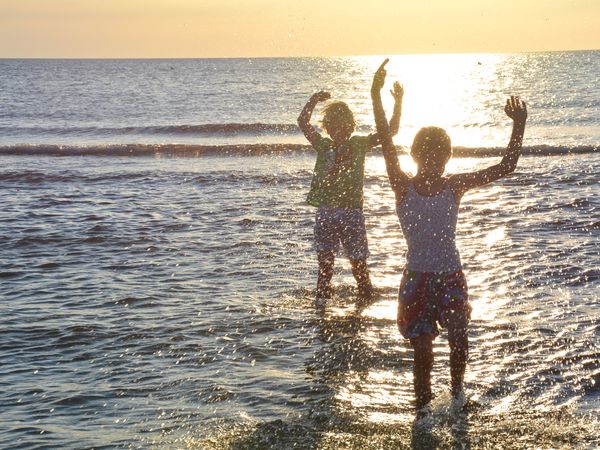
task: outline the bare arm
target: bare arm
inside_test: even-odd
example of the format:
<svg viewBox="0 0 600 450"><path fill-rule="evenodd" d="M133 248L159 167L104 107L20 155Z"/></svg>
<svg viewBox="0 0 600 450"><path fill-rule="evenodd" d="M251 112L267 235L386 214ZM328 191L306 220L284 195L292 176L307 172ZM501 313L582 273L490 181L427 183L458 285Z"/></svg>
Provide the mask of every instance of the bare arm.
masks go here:
<svg viewBox="0 0 600 450"><path fill-rule="evenodd" d="M389 129L392 136L394 136L398 133L399 129L400 121L402 110L402 101L404 92L401 84L396 81L393 86L393 88L390 92L394 99L394 107L393 111L392 116L389 122ZM381 144L381 141L379 133L374 134L370 135L370 139L369 143L371 147Z"/></svg>
<svg viewBox="0 0 600 450"><path fill-rule="evenodd" d="M513 172L516 168L521 151L527 115L527 108L525 102L520 100L519 97L512 96L507 101L504 109L506 113L513 121L513 127L511 137L505 154L500 163L485 169L476 172L454 175L449 178L450 185L454 192L460 195L472 188L487 184L504 177Z"/></svg>
<svg viewBox="0 0 600 450"><path fill-rule="evenodd" d="M409 178L401 169L397 153L393 143L389 125L387 122L385 112L382 104L380 92L384 84L386 73L385 69L388 59L386 59L375 73L371 90L371 94L377 132L381 140L386 167L392 189L396 195L397 202L403 197L407 187ZM400 85L399 87L403 95L403 90Z"/></svg>
<svg viewBox="0 0 600 450"><path fill-rule="evenodd" d="M392 116L389 123L390 131L391 135L394 136L398 133L399 129L401 115L402 109L402 104L404 92L403 87L397 80L393 85L393 89L390 92L394 99L394 107L393 111Z"/></svg>
<svg viewBox="0 0 600 450"><path fill-rule="evenodd" d="M310 123L310 120L315 107L320 102L327 100L331 97L329 93L324 91L319 91L311 96L311 97L302 110L297 120L299 127L307 139L313 145L320 135Z"/></svg>

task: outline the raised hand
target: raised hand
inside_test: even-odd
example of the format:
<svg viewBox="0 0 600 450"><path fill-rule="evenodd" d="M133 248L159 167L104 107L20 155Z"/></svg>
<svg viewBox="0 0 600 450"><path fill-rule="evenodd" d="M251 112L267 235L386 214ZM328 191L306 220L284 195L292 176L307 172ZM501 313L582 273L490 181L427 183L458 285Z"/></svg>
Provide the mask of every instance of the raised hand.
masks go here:
<svg viewBox="0 0 600 450"><path fill-rule="evenodd" d="M386 58L377 70L374 75L372 87L372 91L380 91L385 83L385 80L387 73L385 69L385 65L389 62L389 58Z"/></svg>
<svg viewBox="0 0 600 450"><path fill-rule="evenodd" d="M311 101L320 102L322 102L330 99L332 95L328 92L324 91L319 91L317 92L311 96Z"/></svg>
<svg viewBox="0 0 600 450"><path fill-rule="evenodd" d="M402 85L397 81L393 83L393 88L390 92L394 99L396 103L401 102L404 94L404 90Z"/></svg>
<svg viewBox="0 0 600 450"><path fill-rule="evenodd" d="M310 143L314 145L320 137L320 135L310 123L311 116L316 106L320 102L325 101L331 98L330 93L325 91L318 91L310 97L309 101L306 103L297 120L298 126Z"/></svg>
<svg viewBox="0 0 600 450"><path fill-rule="evenodd" d="M521 123L525 123L527 116L527 110L526 103L517 96L511 96L506 102L504 110L508 117L512 119L515 122Z"/></svg>

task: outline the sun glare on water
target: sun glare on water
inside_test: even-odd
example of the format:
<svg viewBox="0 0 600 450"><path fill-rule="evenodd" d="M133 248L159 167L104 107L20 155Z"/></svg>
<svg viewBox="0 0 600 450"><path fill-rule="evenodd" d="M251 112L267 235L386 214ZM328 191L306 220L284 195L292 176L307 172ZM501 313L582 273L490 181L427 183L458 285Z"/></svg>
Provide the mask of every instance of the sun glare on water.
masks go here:
<svg viewBox="0 0 600 450"><path fill-rule="evenodd" d="M514 80L500 69L509 56L501 54L442 54L436 55L389 55L390 61L386 66L387 74L386 85L382 92L382 99L389 119L393 106L393 100L389 92L394 81L400 81L405 91L400 129L394 140L397 145L409 146L420 127L435 125L448 131L454 146L469 147L494 147L507 138L506 133L491 125L503 120L502 110L506 97L510 95ZM351 96L359 99L350 105L357 116L358 123L373 126L372 108L369 89L373 74L387 56L352 57L350 72L355 80L356 92ZM490 86L490 79L495 81Z"/></svg>

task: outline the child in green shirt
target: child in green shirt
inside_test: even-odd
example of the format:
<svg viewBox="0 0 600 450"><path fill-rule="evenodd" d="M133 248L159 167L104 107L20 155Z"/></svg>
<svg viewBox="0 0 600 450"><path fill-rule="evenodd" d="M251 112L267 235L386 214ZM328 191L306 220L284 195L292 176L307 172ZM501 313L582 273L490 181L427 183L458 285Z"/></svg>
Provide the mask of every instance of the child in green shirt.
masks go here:
<svg viewBox="0 0 600 450"><path fill-rule="evenodd" d="M319 91L312 96L303 109L298 119L298 125L315 150L317 155L310 191L306 201L317 208L314 232L319 268L315 304L316 308L323 308L332 296L333 292L331 285L335 255L341 244L351 263L353 274L357 282L359 295L362 301L369 301L373 296L373 289L368 270L367 261L369 254L363 210L364 167L366 152L381 142L377 133L364 136L353 135L355 128L355 120L352 112L346 103L339 101L329 103L323 109L322 125L330 137L322 137L310 123L312 113L317 104L330 99L329 92ZM389 125L392 135L397 132L401 115L402 91L398 83L391 92L395 101L394 111Z"/></svg>

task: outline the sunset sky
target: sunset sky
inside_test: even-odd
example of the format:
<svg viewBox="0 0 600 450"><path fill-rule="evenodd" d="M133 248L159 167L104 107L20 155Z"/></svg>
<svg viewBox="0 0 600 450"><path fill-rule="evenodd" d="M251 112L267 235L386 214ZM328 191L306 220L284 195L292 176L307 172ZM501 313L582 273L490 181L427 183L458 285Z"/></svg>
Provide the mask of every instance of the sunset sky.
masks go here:
<svg viewBox="0 0 600 450"><path fill-rule="evenodd" d="M416 53L507 52L585 49L600 49L600 0L431 0L258 0L0 0L0 57L168 57L323 56Z"/></svg>

